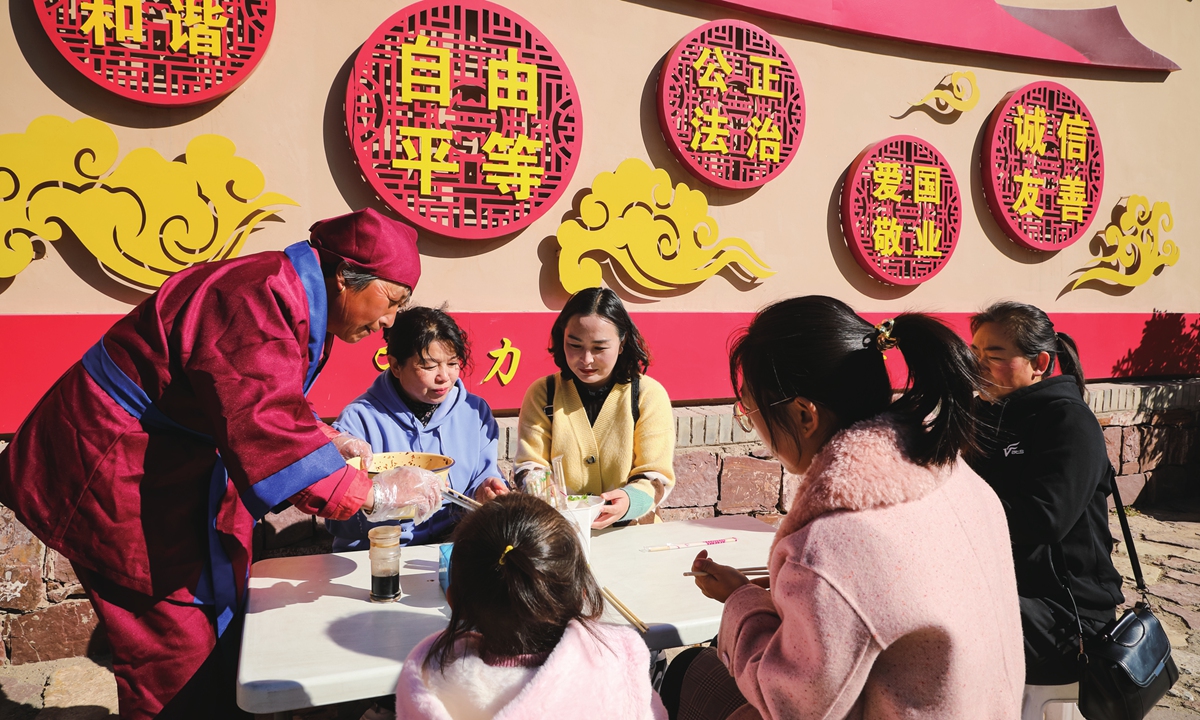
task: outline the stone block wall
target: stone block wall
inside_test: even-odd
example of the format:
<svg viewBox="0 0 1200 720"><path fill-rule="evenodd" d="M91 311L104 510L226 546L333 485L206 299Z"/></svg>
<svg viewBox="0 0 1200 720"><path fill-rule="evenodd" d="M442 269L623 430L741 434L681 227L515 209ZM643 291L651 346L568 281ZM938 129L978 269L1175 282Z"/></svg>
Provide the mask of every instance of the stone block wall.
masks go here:
<svg viewBox="0 0 1200 720"><path fill-rule="evenodd" d="M1124 504L1163 504L1200 494L1200 379L1148 383L1094 383L1089 386L1089 403L1103 428L1109 458L1118 472L1119 487ZM776 525L786 512L800 482L767 453L754 433L744 433L734 420L731 405L675 408L677 485L657 512L664 522L741 513ZM0 507L0 663L23 663L106 652L102 632L97 632L97 619L69 563L30 534L6 508ZM268 516L255 528L254 558L330 552L332 541L321 520L292 508ZM501 468L510 475L517 450L517 418L499 418Z"/></svg>

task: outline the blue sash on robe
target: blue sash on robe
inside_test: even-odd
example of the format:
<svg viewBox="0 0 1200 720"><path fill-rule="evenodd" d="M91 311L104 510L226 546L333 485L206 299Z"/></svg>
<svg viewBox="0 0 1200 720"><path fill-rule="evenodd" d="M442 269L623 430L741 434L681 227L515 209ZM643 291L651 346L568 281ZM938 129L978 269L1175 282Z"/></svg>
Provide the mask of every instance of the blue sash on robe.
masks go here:
<svg viewBox="0 0 1200 720"><path fill-rule="evenodd" d="M208 560L193 594L197 605L214 605L217 636L221 636L243 605L244 599L237 596L235 571L221 541L221 533L216 526L218 510L230 484L226 468L218 452L209 487L207 520ZM140 422L145 429L184 434L216 447L212 437L187 428L166 416L150 399L143 389L124 373L110 357L101 339L85 353L82 363L86 371L107 394ZM272 508L319 480L344 467L344 461L332 443L326 443L314 452L274 474L252 485L241 498L256 522ZM327 300L320 266L307 242L298 242L284 249L304 285L308 305L310 330L308 346L310 361L303 387L306 395L321 369L327 322Z"/></svg>

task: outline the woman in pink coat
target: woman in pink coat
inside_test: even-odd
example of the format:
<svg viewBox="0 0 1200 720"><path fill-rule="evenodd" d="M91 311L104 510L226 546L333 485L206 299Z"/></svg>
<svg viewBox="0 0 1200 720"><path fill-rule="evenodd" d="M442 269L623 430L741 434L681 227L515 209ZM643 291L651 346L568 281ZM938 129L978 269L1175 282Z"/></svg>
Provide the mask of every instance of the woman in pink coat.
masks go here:
<svg viewBox="0 0 1200 720"><path fill-rule="evenodd" d="M784 300L761 311L731 351L731 376L740 396L739 421L758 428L760 438L788 472L804 476L771 548L768 581L756 583L700 553L693 565L701 591L725 604L717 648L705 650L671 676L681 687L676 718L933 718L1015 720L1019 715L1024 676L1022 639L1014 572L1004 511L992 490L959 457L975 447L970 405L978 381L973 356L960 338L932 317L908 313L873 327L840 301L820 296ZM910 387L895 403L882 353L898 346L910 371ZM664 681L664 700L675 706Z"/></svg>
<svg viewBox="0 0 1200 720"><path fill-rule="evenodd" d="M531 495L503 494L466 516L455 530L447 600L452 612L448 629L424 640L406 658L396 690L397 720L521 720L611 718L626 720L666 720L666 712L649 682L649 653L641 637L628 627L598 624L604 606L600 590L585 560L575 529L561 513Z"/></svg>

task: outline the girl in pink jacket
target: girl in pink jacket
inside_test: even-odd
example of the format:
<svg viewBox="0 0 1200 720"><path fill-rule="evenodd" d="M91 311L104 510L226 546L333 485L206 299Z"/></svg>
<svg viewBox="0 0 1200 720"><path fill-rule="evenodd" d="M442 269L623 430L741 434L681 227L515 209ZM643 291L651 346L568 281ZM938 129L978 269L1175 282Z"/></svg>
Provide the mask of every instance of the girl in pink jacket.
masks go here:
<svg viewBox="0 0 1200 720"><path fill-rule="evenodd" d="M621 718L625 720L666 720L666 712L649 682L649 650L633 629L598 623L603 611L602 594L584 558L576 532L564 516L536 497L516 493L499 496L466 516L456 528L447 599L452 611L448 629L423 640L406 658L396 690L397 719L460 720L540 720L546 718Z"/></svg>
<svg viewBox="0 0 1200 720"><path fill-rule="evenodd" d="M926 718L1006 720L1019 717L1024 677L1022 636L1014 571L1004 510L990 487L962 461L961 454L975 449L971 402L979 381L973 356L957 334L931 317L907 313L873 327L839 300L813 296L782 301L760 312L730 352L731 378L741 400L736 415L748 432L752 427L789 473L803 476L769 554L769 581L755 582L699 553L693 565L701 591L725 604L717 647L703 651L664 680L664 697L682 720L701 718ZM909 388L895 403L883 353L898 347L909 370ZM666 689L681 686L676 701Z"/></svg>

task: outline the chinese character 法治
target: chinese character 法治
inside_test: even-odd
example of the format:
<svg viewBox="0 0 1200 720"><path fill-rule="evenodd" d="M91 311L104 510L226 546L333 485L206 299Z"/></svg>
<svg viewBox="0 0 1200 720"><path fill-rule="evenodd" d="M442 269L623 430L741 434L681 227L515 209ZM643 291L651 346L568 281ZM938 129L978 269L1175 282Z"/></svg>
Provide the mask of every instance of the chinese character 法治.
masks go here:
<svg viewBox="0 0 1200 720"><path fill-rule="evenodd" d="M401 143L406 158L394 158L391 163L392 168L419 172L420 195L430 195L432 191L432 173L458 172L459 163L446 161L451 145L452 133L449 129L409 127L397 127L397 133L404 138ZM415 147L411 138L420 140L420 150ZM434 150L434 141L440 141Z"/></svg>
<svg viewBox="0 0 1200 720"><path fill-rule="evenodd" d="M541 186L544 169L538 154L543 148L543 142L532 139L521 133L515 138L508 138L493 130L486 140L482 148L490 161L482 165L485 183L497 185L502 193L512 192L517 200L529 199L531 187Z"/></svg>
<svg viewBox="0 0 1200 720"><path fill-rule="evenodd" d="M779 162L782 136L779 128L769 116L763 119L753 117L746 132L752 139L746 153L747 158L754 159L757 155L763 162Z"/></svg>
<svg viewBox="0 0 1200 720"><path fill-rule="evenodd" d="M710 113L706 114L701 107L696 107L690 122L695 131L689 146L693 151L716 152L723 154L728 154L728 147L724 139L729 133L729 129L721 126L729 122L729 118L720 115L718 110L714 108Z"/></svg>

